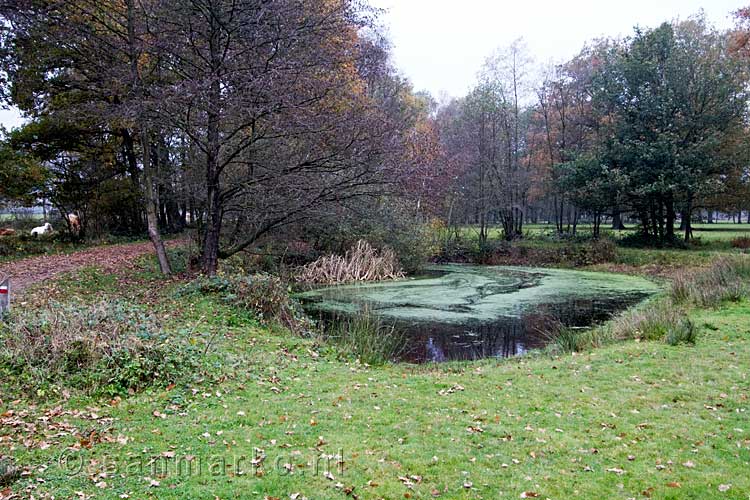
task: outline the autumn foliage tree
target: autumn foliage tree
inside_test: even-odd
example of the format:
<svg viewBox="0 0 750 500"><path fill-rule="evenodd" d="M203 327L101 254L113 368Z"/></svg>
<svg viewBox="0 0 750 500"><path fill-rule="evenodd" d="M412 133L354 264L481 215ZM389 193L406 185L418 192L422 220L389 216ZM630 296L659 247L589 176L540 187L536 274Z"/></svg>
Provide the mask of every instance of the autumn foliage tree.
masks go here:
<svg viewBox="0 0 750 500"><path fill-rule="evenodd" d="M430 128L427 120L409 120L411 89L403 87L391 96L392 69L373 25L374 11L354 0L242 0L133 1L115 2L28 0L4 1L0 13L7 22L2 53L8 72L7 99L35 119L85 125L94 134L111 139L118 165L146 199L144 214L164 272L170 271L158 232L168 223L177 226L190 220L199 225L203 271L214 275L219 259L240 252L277 230L318 218L359 198L382 194L386 185L400 185L399 176L411 172L413 179L430 175L421 157L429 152ZM71 152L59 150L61 159Z"/></svg>

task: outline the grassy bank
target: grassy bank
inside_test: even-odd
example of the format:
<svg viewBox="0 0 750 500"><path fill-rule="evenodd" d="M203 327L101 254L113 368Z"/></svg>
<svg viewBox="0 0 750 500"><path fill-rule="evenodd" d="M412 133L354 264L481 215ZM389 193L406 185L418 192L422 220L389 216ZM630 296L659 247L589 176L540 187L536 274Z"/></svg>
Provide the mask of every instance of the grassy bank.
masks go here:
<svg viewBox="0 0 750 500"><path fill-rule="evenodd" d="M211 359L176 384L167 379L144 392L111 400L51 389L42 399L19 395L3 384L0 406L0 452L25 474L9 486L15 494L40 498L236 498L371 498L577 498L746 498L750 489L750 440L747 361L750 357L750 303L743 301L688 313L700 332L696 345L671 346L661 341L622 342L584 353L427 366L393 365L370 367L342 360L332 346L262 325L257 318L236 309L214 294L178 293L184 285L178 281L163 281L149 268L96 278L96 270L86 270L81 281L37 290L29 299L36 303L74 296L85 302L123 298L146 310L179 340L207 351Z"/></svg>

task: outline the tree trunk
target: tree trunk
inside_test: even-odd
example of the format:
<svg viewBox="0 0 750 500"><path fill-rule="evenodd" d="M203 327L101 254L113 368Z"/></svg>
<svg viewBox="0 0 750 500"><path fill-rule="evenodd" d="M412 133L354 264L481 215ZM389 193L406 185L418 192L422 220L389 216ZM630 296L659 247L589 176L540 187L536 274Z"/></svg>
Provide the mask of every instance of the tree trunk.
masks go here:
<svg viewBox="0 0 750 500"><path fill-rule="evenodd" d="M674 204L672 195L670 194L665 202L666 206L666 236L667 240L670 244L674 241L675 237L674 224L676 218L676 214L674 208Z"/></svg>
<svg viewBox="0 0 750 500"><path fill-rule="evenodd" d="M598 213L596 219L596 234L595 236L598 240L601 236L601 230L602 222L604 218L604 214L602 213Z"/></svg>
<svg viewBox="0 0 750 500"><path fill-rule="evenodd" d="M223 215L223 210L221 198L219 161L220 145L220 132L221 86L220 82L221 72L221 50L218 38L219 27L216 20L212 18L211 25L211 36L209 40L210 63L213 79L210 86L208 98L210 103L207 114L206 174L207 190L207 216L202 260L204 272L209 276L215 276L218 266L220 238Z"/></svg>
<svg viewBox="0 0 750 500"><path fill-rule="evenodd" d="M648 212L644 206L639 209L639 218L641 222L641 232L644 238L648 238L650 235L650 220L648 214Z"/></svg>
<svg viewBox="0 0 750 500"><path fill-rule="evenodd" d="M157 210L157 197L154 186L153 171L153 166L151 162L149 133L144 125L141 132L141 138L143 153L143 160L144 174L143 176L146 199L146 205L147 225L149 237L155 249L160 268L162 274L167 276L171 274L171 268L165 248L159 232Z"/></svg>
<svg viewBox="0 0 750 500"><path fill-rule="evenodd" d="M685 243L688 243L692 237L692 193L688 193L686 207L683 215L684 225L684 239Z"/></svg>
<svg viewBox="0 0 750 500"><path fill-rule="evenodd" d="M622 221L621 213L619 207L615 207L613 211L613 215L612 228L614 230L622 230L626 229L624 224Z"/></svg>
<svg viewBox="0 0 750 500"><path fill-rule="evenodd" d="M150 239L155 249L162 274L170 275L171 271L165 248L158 229L157 206L157 195L154 188L154 173L151 158L151 145L149 129L145 118L140 116L142 123L140 129L144 173L143 178L145 194L147 227ZM141 81L138 66L138 56L136 46L135 21L135 6L133 0L127 0L127 17L128 41L132 82L133 88L137 94L141 95Z"/></svg>
<svg viewBox="0 0 750 500"><path fill-rule="evenodd" d="M126 159L127 168L133 188L134 192L142 192L142 187L140 183L140 173L138 169L134 138L128 129L122 129L121 133L123 140L123 153ZM143 211L139 208L140 202L133 205L131 217L134 227L131 228L136 232L140 232L143 228Z"/></svg>

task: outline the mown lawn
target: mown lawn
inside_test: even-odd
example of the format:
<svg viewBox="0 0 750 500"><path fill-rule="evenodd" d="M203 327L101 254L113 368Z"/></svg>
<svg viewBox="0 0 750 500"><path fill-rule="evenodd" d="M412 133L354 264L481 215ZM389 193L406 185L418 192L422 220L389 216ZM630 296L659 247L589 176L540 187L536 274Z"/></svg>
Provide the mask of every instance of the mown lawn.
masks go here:
<svg viewBox="0 0 750 500"><path fill-rule="evenodd" d="M587 353L556 358L540 355L511 360L425 366L399 365L369 368L343 358L333 348L260 326L251 317L209 297L174 298L175 284L164 284L150 274L95 281L88 270L84 288L52 288L56 298L88 288L85 301L123 295L147 306L162 318L169 330L221 354L222 361L187 386L164 386L122 399L98 401L77 397L45 396L42 400L0 398L0 455L9 455L28 473L11 488L22 496L70 498L429 498L603 498L746 499L750 493L750 379L750 303L727 304L720 309L692 313L701 330L697 345L672 347L660 342L627 342Z"/></svg>

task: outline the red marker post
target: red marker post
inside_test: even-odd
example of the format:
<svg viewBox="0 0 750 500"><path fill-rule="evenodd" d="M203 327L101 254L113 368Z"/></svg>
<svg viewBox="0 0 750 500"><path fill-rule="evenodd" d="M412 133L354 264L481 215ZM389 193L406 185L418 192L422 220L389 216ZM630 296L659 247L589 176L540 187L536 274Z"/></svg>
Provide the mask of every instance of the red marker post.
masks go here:
<svg viewBox="0 0 750 500"><path fill-rule="evenodd" d="M8 278L1 282L0 283L0 314L7 312L10 308L10 293L11 295L10 279Z"/></svg>

